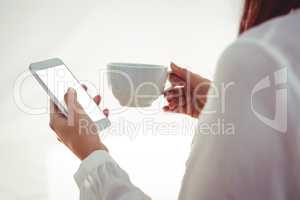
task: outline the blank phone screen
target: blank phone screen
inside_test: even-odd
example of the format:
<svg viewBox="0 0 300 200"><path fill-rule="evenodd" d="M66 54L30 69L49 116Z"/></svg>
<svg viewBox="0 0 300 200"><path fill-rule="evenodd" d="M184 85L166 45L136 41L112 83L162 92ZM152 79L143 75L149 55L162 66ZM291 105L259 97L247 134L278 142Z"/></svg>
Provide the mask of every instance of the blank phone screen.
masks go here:
<svg viewBox="0 0 300 200"><path fill-rule="evenodd" d="M77 100L91 119L95 122L105 118L105 115L101 112L99 108L96 104L82 87L78 81L68 69L65 65L62 65L35 71L37 75L48 88L49 91L55 96L57 100L64 109L61 111L67 114L67 108L64 100L64 96L69 88L71 87L75 89L77 94Z"/></svg>

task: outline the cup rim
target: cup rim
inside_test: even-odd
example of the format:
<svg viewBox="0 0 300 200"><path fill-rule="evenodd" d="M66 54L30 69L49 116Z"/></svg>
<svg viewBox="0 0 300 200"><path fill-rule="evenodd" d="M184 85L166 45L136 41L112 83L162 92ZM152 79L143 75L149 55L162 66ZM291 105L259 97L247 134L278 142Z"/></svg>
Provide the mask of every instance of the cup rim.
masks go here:
<svg viewBox="0 0 300 200"><path fill-rule="evenodd" d="M150 64L134 63L127 63L123 62L125 63L119 62L113 62L106 65L109 67L120 67L135 68L139 68L143 69L147 68L158 69L164 69L168 67L161 65Z"/></svg>

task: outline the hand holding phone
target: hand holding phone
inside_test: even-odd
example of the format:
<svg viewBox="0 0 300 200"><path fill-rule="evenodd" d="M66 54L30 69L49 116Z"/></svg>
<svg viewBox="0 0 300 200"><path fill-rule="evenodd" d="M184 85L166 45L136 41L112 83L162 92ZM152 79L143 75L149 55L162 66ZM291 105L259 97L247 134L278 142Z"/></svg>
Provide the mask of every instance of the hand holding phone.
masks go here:
<svg viewBox="0 0 300 200"><path fill-rule="evenodd" d="M44 61L31 64L30 69L34 76L51 98L50 109L50 126L56 134L59 140L67 146L79 159L83 160L96 150L102 150L107 151L107 147L102 143L98 134L98 129L102 130L106 128L110 125L110 121L100 110L97 105L101 99L98 99L95 103L71 72L63 63L60 59L51 59Z"/></svg>
<svg viewBox="0 0 300 200"><path fill-rule="evenodd" d="M82 107L77 100L77 94L75 90L70 87L64 97L68 112L68 117L65 117L63 113L61 113L57 106L51 101L50 126L56 134L59 141L66 145L80 160L83 160L95 151L99 150L108 151L105 145L101 141L100 137L99 137L96 125L88 116L84 111Z"/></svg>
<svg viewBox="0 0 300 200"><path fill-rule="evenodd" d="M83 109L83 110L89 117L97 126L100 131L110 126L110 121L103 113L92 99L85 90L84 90L79 82L71 72L61 60L57 58L47 60L31 64L29 68L32 73L36 79L48 94L53 102L54 102L60 111L66 116L68 116L68 111L67 106L64 100L64 97L68 89L73 87L76 92L77 96L77 100Z"/></svg>

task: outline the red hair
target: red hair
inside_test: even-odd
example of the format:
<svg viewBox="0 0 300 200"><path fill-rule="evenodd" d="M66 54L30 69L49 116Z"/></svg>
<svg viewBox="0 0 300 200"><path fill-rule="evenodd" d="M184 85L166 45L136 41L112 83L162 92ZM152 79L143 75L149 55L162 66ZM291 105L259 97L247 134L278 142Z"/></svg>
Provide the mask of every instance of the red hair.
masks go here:
<svg viewBox="0 0 300 200"><path fill-rule="evenodd" d="M273 18L284 15L288 14L290 12L295 9L300 8L300 0L245 0L244 12L242 18L240 26L240 34L250 29L251 28L256 26Z"/></svg>

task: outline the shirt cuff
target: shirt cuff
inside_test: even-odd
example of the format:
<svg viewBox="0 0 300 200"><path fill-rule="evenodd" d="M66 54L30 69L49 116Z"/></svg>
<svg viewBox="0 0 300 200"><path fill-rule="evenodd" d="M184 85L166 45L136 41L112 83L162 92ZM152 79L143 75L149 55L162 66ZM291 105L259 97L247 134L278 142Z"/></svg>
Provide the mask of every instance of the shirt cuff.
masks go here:
<svg viewBox="0 0 300 200"><path fill-rule="evenodd" d="M108 152L103 150L97 150L90 154L87 158L83 160L77 172L75 173L74 178L78 186L80 187L80 186L88 175L94 170L100 166L105 164L106 163L115 163L115 162Z"/></svg>

